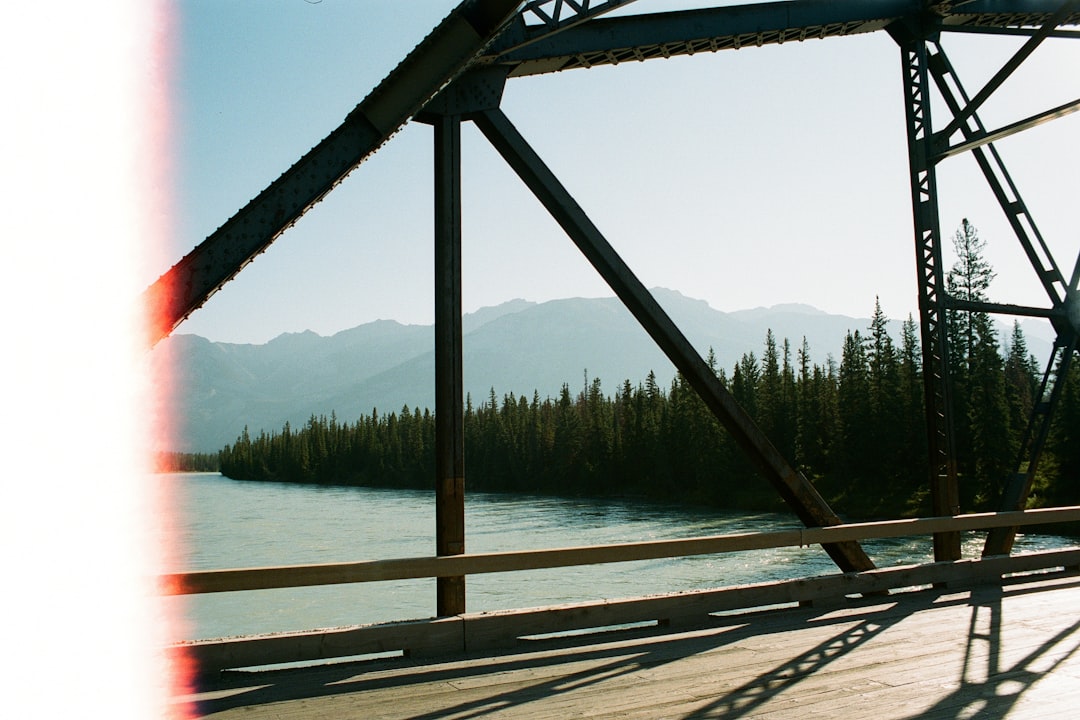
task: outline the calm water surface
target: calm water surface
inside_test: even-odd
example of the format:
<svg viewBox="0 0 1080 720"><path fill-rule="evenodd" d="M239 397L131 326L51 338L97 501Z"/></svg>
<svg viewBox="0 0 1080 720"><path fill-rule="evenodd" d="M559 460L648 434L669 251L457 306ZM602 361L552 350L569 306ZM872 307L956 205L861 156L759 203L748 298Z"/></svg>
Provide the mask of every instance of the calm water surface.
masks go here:
<svg viewBox="0 0 1080 720"><path fill-rule="evenodd" d="M168 568L173 571L370 560L434 555L434 496L430 492L363 488L318 487L230 480L216 474L155 475L157 481L167 484L177 510L161 531L183 550L183 567ZM635 500L604 500L475 494L466 498L466 540L469 553L597 544L797 528L795 517L781 514L734 514L706 508L659 504ZM467 579L467 604L470 612L642 595L774 580L833 572L837 569L819 546L474 576ZM207 638L429 617L435 613L435 580L417 580L215 594L165 599L170 613L187 621L176 629L177 639ZM930 538L898 538L864 543L864 547L879 567L931 560L932 548ZM1018 537L1017 551L1073 546L1072 539L1043 535ZM965 557L977 556L981 549L982 533L965 537Z"/></svg>

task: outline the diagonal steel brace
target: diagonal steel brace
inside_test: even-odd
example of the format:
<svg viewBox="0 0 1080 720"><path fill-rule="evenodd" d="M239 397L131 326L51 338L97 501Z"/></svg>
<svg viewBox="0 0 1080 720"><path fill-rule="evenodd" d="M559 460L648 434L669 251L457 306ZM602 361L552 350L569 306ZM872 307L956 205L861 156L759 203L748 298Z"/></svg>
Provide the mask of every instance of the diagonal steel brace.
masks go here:
<svg viewBox="0 0 1080 720"><path fill-rule="evenodd" d="M727 390L716 375L554 175L499 109L483 111L472 118L476 125L535 195L705 402L711 411L806 526L815 527L841 524L840 520L804 475L793 468ZM871 570L875 566L857 542L824 544L826 551L844 572Z"/></svg>

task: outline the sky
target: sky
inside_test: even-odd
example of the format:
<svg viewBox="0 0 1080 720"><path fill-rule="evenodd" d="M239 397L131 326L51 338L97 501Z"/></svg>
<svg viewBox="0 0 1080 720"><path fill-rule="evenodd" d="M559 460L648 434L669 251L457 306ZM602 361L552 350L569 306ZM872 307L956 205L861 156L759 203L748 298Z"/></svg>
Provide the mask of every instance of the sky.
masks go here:
<svg viewBox="0 0 1080 720"><path fill-rule="evenodd" d="M869 317L877 296L890 318L918 312L899 49L885 32L511 79L501 107L647 287L669 287L725 311L796 302L855 317ZM445 0L417 0L408 3L277 0L255 3L190 0L175 5L169 29L171 121L166 234L143 259L145 287L327 135L454 6ZM412 122L176 330L220 341L260 344L282 333L309 330L325 335L381 318L416 324L433 323L432 130ZM463 128L463 304L465 313L520 297L532 301L613 294L473 126ZM997 146L1064 274L1070 273L1080 248L1074 205L1080 174L1079 113L1001 141ZM964 155L939 165L941 226L949 239L966 216L978 229L998 276L991 289L995 301L1045 306L1047 300L973 159ZM980 111L985 125L996 127L1077 98L1080 42L1049 39ZM1020 39L949 34L942 42L971 96L1020 45ZM640 0L619 12L646 12L677 6L655 0Z"/></svg>

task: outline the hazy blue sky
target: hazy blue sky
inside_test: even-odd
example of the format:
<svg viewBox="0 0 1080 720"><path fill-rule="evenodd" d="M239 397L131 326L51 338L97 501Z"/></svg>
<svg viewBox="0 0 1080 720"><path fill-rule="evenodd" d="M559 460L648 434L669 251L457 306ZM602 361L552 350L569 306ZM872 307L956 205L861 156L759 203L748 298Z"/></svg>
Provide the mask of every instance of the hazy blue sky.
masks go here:
<svg viewBox="0 0 1080 720"><path fill-rule="evenodd" d="M646 285L671 287L724 311L798 301L854 317L870 315L876 294L892 318L917 310L899 49L886 33L877 33L510 80L502 107ZM343 2L190 0L175 5L173 40L174 232L145 269L147 284L222 223L332 129L456 3L445 0ZM311 329L323 335L383 317L414 323L432 323L432 129L411 123L178 329L223 341L263 342L283 332ZM464 134L464 304L466 312L519 297L532 300L613 294L472 125ZM1070 116L997 144L1064 272L1070 273L1080 245L1075 206L1080 177L1079 115ZM972 158L962 156L940 165L942 231L950 237L965 216L979 228L999 277L991 290L999 301L1045 305L1045 298ZM980 114L994 128L1078 97L1080 42L1047 41ZM1020 44L1017 39L945 35L943 42L971 95ZM625 12L653 11L677 4L640 0Z"/></svg>

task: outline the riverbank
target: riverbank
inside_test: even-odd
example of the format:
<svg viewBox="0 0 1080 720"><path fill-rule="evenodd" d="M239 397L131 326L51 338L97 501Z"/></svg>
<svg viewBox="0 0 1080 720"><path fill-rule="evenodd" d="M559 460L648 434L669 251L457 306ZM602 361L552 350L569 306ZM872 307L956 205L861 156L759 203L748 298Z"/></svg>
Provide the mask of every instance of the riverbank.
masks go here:
<svg viewBox="0 0 1080 720"><path fill-rule="evenodd" d="M155 478L168 486L176 510L158 525L164 540L178 549L176 571L305 564L429 556L435 552L434 494L429 490L388 489L239 481L212 474L167 474ZM475 553L590 545L791 529L800 525L791 513L729 512L703 506L650 501L639 497L603 499L473 491L466 494L466 550ZM468 579L468 608L483 611L636 596L834 573L835 565L819 546L475 576ZM429 617L435 609L435 583L417 580L163 598L172 615L188 619L175 627L176 640L305 629ZM927 561L933 554L930 537L885 539L864 545L878 567ZM1072 538L1030 534L1019 537L1017 551L1060 548L1076 544ZM981 553L982 533L964 534L964 556L973 558Z"/></svg>

